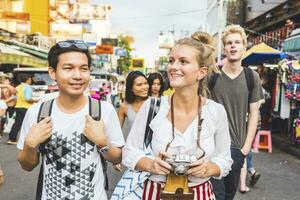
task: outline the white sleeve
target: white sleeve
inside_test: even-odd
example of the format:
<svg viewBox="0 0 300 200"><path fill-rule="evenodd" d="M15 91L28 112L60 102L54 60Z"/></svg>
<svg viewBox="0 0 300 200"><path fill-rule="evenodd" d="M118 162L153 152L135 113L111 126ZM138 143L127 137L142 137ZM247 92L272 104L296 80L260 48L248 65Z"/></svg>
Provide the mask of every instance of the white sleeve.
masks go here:
<svg viewBox="0 0 300 200"><path fill-rule="evenodd" d="M101 115L103 118L105 130L105 132L111 145L116 147L120 147L124 146L125 142L117 115L117 114L113 106L110 104L106 102L101 102L102 105L103 103L103 108L101 111Z"/></svg>
<svg viewBox="0 0 300 200"><path fill-rule="evenodd" d="M147 120L150 104L150 99L148 99L142 106L136 116L133 124L130 131L125 145L123 149L122 150L122 163L127 167L130 169L135 169L135 167L137 163L141 158L145 156L145 152L143 151L143 147L145 131Z"/></svg>
<svg viewBox="0 0 300 200"><path fill-rule="evenodd" d="M35 104L29 108L26 112L20 131L19 137L17 145L17 148L20 150L22 150L24 146L25 139L30 129L34 123L37 123L37 117L40 105L41 104Z"/></svg>
<svg viewBox="0 0 300 200"><path fill-rule="evenodd" d="M223 106L221 104L220 106L221 109L216 113L220 113L218 115L217 129L214 137L215 139L215 152L213 157L212 157L211 161L215 163L219 166L221 172L219 177L215 177L216 179L220 179L228 174L231 169L231 166L233 162L231 157L231 153L230 149L231 141L229 131L227 115L225 110Z"/></svg>

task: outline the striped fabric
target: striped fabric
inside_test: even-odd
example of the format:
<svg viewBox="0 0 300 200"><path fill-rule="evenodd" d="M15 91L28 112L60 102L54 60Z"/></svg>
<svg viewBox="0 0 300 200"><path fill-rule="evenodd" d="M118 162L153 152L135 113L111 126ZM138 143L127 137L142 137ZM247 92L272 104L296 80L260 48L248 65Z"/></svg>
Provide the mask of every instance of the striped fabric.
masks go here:
<svg viewBox="0 0 300 200"><path fill-rule="evenodd" d="M190 187L193 189L194 193L194 200L215 200L215 195L214 195L212 186L209 180L206 182L201 184L193 187ZM161 189L163 188L162 184L148 180L145 184L144 190L143 193L142 200L160 200L159 196L160 196Z"/></svg>

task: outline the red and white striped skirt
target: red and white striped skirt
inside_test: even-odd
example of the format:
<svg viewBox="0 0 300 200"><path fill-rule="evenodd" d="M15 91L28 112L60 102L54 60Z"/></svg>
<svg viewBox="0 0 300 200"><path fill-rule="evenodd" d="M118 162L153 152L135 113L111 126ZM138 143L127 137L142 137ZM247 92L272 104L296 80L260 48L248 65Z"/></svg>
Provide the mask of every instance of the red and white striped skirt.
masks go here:
<svg viewBox="0 0 300 200"><path fill-rule="evenodd" d="M209 180L207 182L191 187L192 190L193 188L194 194L194 199L192 200L215 200L215 195L214 195L212 186ZM149 180L147 181L146 181L143 193L142 200L160 200L160 193L162 188L163 188L162 184Z"/></svg>

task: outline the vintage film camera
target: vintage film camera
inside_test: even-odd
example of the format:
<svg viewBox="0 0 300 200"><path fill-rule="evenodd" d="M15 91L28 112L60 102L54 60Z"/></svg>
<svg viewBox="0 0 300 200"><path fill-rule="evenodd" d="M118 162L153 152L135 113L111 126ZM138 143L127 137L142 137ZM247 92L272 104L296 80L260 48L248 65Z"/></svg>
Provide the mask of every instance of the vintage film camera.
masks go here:
<svg viewBox="0 0 300 200"><path fill-rule="evenodd" d="M197 160L198 159L194 156L192 156L184 154L178 154L176 155L171 156L173 157L167 158L165 160L166 162L171 165L173 169L173 173L176 175L186 175L187 172L189 168L191 163Z"/></svg>
<svg viewBox="0 0 300 200"><path fill-rule="evenodd" d="M171 174L167 175L166 185L165 185L164 189L161 193L161 194L160 198L164 200L170 199L174 200L175 199L193 199L194 195L192 190L188 188L188 181L187 172L190 167L191 163L197 160L196 156L192 156L184 154L178 154L166 159L165 160L165 161L172 166L173 170Z"/></svg>

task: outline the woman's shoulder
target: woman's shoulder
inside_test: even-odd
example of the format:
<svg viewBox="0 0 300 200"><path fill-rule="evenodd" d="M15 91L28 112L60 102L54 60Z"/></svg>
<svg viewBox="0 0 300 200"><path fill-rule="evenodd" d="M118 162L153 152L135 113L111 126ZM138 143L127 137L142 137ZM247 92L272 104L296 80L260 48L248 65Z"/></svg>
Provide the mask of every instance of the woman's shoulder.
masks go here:
<svg viewBox="0 0 300 200"><path fill-rule="evenodd" d="M211 99L207 99L206 106L207 110L216 115L218 115L218 113L225 111L225 109L223 105L219 103L218 103Z"/></svg>
<svg viewBox="0 0 300 200"><path fill-rule="evenodd" d="M119 111L121 111L125 113L127 112L129 104L125 101L124 102L120 104Z"/></svg>

